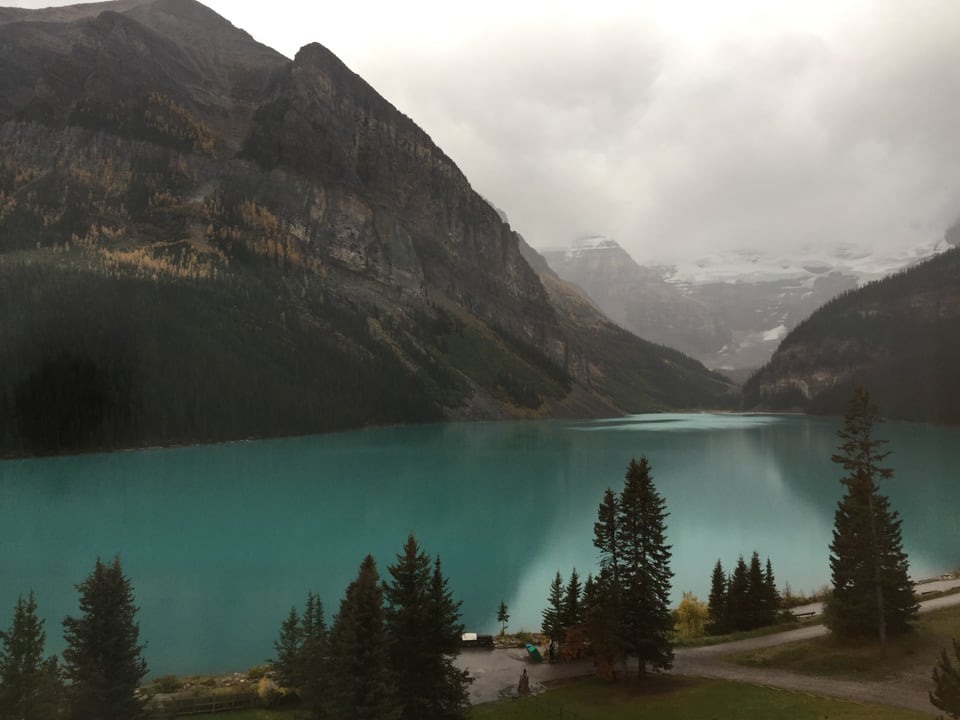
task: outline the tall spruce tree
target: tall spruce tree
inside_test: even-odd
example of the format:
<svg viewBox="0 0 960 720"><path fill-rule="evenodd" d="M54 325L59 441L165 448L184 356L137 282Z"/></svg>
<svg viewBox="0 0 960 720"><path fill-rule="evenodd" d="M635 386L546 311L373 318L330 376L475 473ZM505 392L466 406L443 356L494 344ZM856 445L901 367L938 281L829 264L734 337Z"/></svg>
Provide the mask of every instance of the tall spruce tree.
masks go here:
<svg viewBox="0 0 960 720"><path fill-rule="evenodd" d="M394 720L400 716L400 706L396 698L396 691L390 666L390 645L386 628L380 579L373 556L368 555L362 562L357 577L347 588L330 633L331 662L328 701L330 716L334 718L354 718L358 720Z"/></svg>
<svg viewBox="0 0 960 720"><path fill-rule="evenodd" d="M712 634L722 634L728 631L727 624L728 617L727 610L727 579L722 566L721 560L718 558L713 570L711 578L711 588L708 600L709 621L707 627L707 631Z"/></svg>
<svg viewBox="0 0 960 720"><path fill-rule="evenodd" d="M553 641L562 640L563 633L564 605L564 586L561 574L557 571L555 577L551 583L549 592L548 605L542 612L542 631Z"/></svg>
<svg viewBox="0 0 960 720"><path fill-rule="evenodd" d="M329 683L329 639L322 602L319 596L309 592L307 598L305 609L302 617L300 634L301 642L299 660L303 681L301 688L301 697L305 708L309 710L314 720L319 720L328 717L326 700Z"/></svg>
<svg viewBox="0 0 960 720"><path fill-rule="evenodd" d="M270 662L275 674L277 683L284 688L299 688L303 685L305 677L302 666L302 659L303 641L301 620L295 607L291 607L287 618L282 622L279 637L274 643L276 658Z"/></svg>
<svg viewBox="0 0 960 720"><path fill-rule="evenodd" d="M735 630L740 631L748 629L749 587L749 573L742 555L738 559L734 570L730 575L728 584L726 612L726 624L729 630Z"/></svg>
<svg viewBox="0 0 960 720"><path fill-rule="evenodd" d="M135 620L138 609L134 603L132 585L122 571L118 556L110 565L105 564L98 558L93 572L78 585L80 616L64 618L63 624L66 647L63 653L66 677L69 681L68 696L71 717L77 720L129 720L142 716L142 704L135 691L147 672L147 665L141 654L144 646L139 643L139 626Z"/></svg>
<svg viewBox="0 0 960 720"><path fill-rule="evenodd" d="M467 716L469 709L469 686L473 681L468 671L457 668L454 663L459 650L459 645L464 629L461 619L461 602L453 599L448 580L442 573L440 556L436 556L430 586L428 604L431 621L428 633L431 638L437 665L435 691L427 705L428 717L438 720L461 720Z"/></svg>
<svg viewBox="0 0 960 720"><path fill-rule="evenodd" d="M463 628L460 622L460 603L453 600L438 556L432 564L411 533L396 563L387 567L392 580L383 586L386 603L386 623L390 646L391 667L396 681L397 697L401 710L401 718L412 720L443 720L463 717L468 705L469 674L453 666Z"/></svg>
<svg viewBox="0 0 960 720"><path fill-rule="evenodd" d="M619 548L617 528L620 512L618 495L608 488L598 509L598 520L594 525L594 544L600 552L600 568L608 570L609 575L608 582L609 590L619 595L621 562Z"/></svg>
<svg viewBox="0 0 960 720"><path fill-rule="evenodd" d="M387 566L391 580L383 585L386 602L386 623L390 646L391 665L396 682L397 698L401 707L401 719L427 718L426 706L432 696L436 678L436 653L425 631L433 619L429 615L428 597L430 586L430 559L420 548L411 533L394 564Z"/></svg>
<svg viewBox="0 0 960 720"><path fill-rule="evenodd" d="M767 593L764 575L758 552L754 551L751 556L747 577L748 581L745 612L744 613L744 629L754 629L769 624L767 617Z"/></svg>
<svg viewBox="0 0 960 720"><path fill-rule="evenodd" d="M873 438L873 427L880 421L879 412L864 389L858 386L853 394L843 427L838 433L841 443L832 460L843 467L846 474L841 480L846 490L837 507L830 558L833 592L827 601L824 615L827 626L838 635L846 637L865 637L876 632L881 645L885 645L888 633L903 631L916 616L918 607L908 575L908 558L902 548L901 523L898 511L891 511L887 497L879 493L877 480L892 478L892 470L881 465L890 452L879 449L887 442Z"/></svg>
<svg viewBox="0 0 960 720"><path fill-rule="evenodd" d="M764 601L766 613L765 617L766 621L765 624L771 624L775 622L780 609L781 601L780 593L777 588L771 561L768 556L766 562L764 576Z"/></svg>
<svg viewBox="0 0 960 720"><path fill-rule="evenodd" d="M616 539L622 564L620 580L622 591L621 625L627 652L637 656L640 676L645 674L648 662L652 669L670 669L673 657L671 638L673 624L669 604L672 574L670 566L671 546L666 543L666 504L653 483L647 458L642 455L639 461L632 459L627 468L624 488L621 494L616 529Z"/></svg>
<svg viewBox="0 0 960 720"><path fill-rule="evenodd" d="M38 617L35 597L32 591L25 600L21 595L16 605L10 629L5 632L0 631L0 720L43 720L58 717L63 690L55 657L43 658L46 634L43 628L44 620Z"/></svg>
<svg viewBox="0 0 960 720"><path fill-rule="evenodd" d="M562 617L562 625L566 630L582 624L584 617L582 602L582 587L577 570L573 568L565 589L564 593Z"/></svg>

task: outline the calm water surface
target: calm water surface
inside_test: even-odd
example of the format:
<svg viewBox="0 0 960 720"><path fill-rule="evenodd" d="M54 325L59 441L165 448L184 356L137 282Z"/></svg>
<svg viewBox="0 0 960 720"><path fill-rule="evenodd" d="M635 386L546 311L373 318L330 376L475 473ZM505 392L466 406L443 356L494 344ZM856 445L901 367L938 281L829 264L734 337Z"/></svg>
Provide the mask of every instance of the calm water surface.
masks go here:
<svg viewBox="0 0 960 720"><path fill-rule="evenodd" d="M280 622L293 604L301 607L308 591L320 592L330 619L365 553L374 553L383 574L411 531L430 554L439 553L470 630L494 632L497 607L502 597L510 607L512 629L536 629L554 572L567 576L574 566L584 576L596 567L591 528L605 487L620 489L628 459L646 453L670 512L668 534L673 547L674 595L689 589L706 599L711 569L719 556L729 569L739 554L770 556L779 584L810 591L829 580L828 551L835 505L841 494L838 468L830 462L840 420L765 416L655 415L605 421L471 424L381 429L314 437L76 457L0 462L0 627L8 627L17 595L33 589L47 621L48 651L62 650L60 620L77 609L75 585L89 573L98 555L107 559L118 553L135 589L151 675L244 669L269 659ZM889 439L895 478L882 487L903 517L903 534L914 577L934 575L960 565L960 430L889 422L877 435Z"/></svg>

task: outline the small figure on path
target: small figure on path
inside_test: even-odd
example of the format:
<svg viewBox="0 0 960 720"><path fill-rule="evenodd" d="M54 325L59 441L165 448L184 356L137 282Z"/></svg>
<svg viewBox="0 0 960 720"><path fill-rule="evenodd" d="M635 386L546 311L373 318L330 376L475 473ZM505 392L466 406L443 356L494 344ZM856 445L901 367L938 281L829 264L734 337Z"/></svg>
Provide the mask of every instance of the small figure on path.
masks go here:
<svg viewBox="0 0 960 720"><path fill-rule="evenodd" d="M529 695L530 691L529 682L529 677L525 668L524 668L520 677L517 691L519 695Z"/></svg>
<svg viewBox="0 0 960 720"><path fill-rule="evenodd" d="M549 646L549 662L554 664L555 660L555 644L552 639Z"/></svg>

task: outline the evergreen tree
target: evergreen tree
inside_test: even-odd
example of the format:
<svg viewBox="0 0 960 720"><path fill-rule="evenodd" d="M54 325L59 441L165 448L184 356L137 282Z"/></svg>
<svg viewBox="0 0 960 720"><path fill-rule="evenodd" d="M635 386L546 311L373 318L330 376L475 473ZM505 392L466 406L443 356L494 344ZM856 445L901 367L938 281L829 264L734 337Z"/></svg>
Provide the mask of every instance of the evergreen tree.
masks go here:
<svg viewBox="0 0 960 720"><path fill-rule="evenodd" d="M563 590L564 586L561 574L558 570L550 586L549 603L548 607L542 611L542 631L553 641L561 640L563 635L564 597Z"/></svg>
<svg viewBox="0 0 960 720"><path fill-rule="evenodd" d="M362 562L357 577L347 588L330 633L331 662L328 707L332 718L349 717L358 720L394 720L399 717L400 711L390 667L390 645L386 629L380 578L373 557L369 555Z"/></svg>
<svg viewBox="0 0 960 720"><path fill-rule="evenodd" d="M746 606L744 614L744 629L753 629L761 627L767 624L767 593L765 579L758 552L754 550L752 554L747 577L748 583L747 587Z"/></svg>
<svg viewBox="0 0 960 720"><path fill-rule="evenodd" d="M504 600L502 599L497 612L497 621L502 623L500 635L504 635L506 624L510 618L508 611L508 607Z"/></svg>
<svg viewBox="0 0 960 720"><path fill-rule="evenodd" d="M581 608L585 619L591 608L595 606L599 600L598 586L591 573L587 577L584 583L582 597Z"/></svg>
<svg viewBox="0 0 960 720"><path fill-rule="evenodd" d="M46 634L43 628L44 621L38 617L34 594L31 592L25 600L22 596L18 599L10 629L6 632L0 632L0 720L45 720L58 716L62 691L56 657L43 659Z"/></svg>
<svg viewBox="0 0 960 720"><path fill-rule="evenodd" d="M616 599L611 568L602 568L597 578L588 577L587 587L591 588L589 593L585 593L585 622L588 634L595 656L597 676L603 679L617 679L617 668L625 666L625 650L619 617L620 607Z"/></svg>
<svg viewBox="0 0 960 720"><path fill-rule="evenodd" d="M442 574L440 557L436 556L430 586L428 614L431 619L428 635L432 640L437 666L435 678L435 691L427 706L429 713L426 717L438 720L461 720L467 716L469 708L469 684L473 682L468 671L459 669L454 665L464 627L460 621L461 613L461 601L454 601L447 579Z"/></svg>
<svg viewBox="0 0 960 720"><path fill-rule="evenodd" d="M316 720L327 717L326 697L328 686L328 667L329 641L322 603L319 596L309 592L301 625L300 666L303 678L301 689L301 695L304 705Z"/></svg>
<svg viewBox="0 0 960 720"><path fill-rule="evenodd" d="M616 539L622 564L620 580L622 591L621 625L627 652L637 656L640 675L644 674L648 662L652 669L669 669L672 665L673 652L670 640L673 626L669 603L672 573L670 568L671 546L666 543L666 517L665 500L658 494L650 475L650 467L646 457L641 457L640 461L631 460L628 466L624 489L621 494L616 529Z"/></svg>
<svg viewBox="0 0 960 720"><path fill-rule="evenodd" d="M134 621L138 609L135 605L131 583L122 573L119 557L115 557L111 564L106 565L98 558L93 572L78 585L80 617L66 617L63 622L66 647L63 653L66 677L69 681L68 696L71 717L77 720L129 720L142 716L142 704L135 693L147 670L147 665L141 654L143 646L139 644L139 625Z"/></svg>
<svg viewBox="0 0 960 720"><path fill-rule="evenodd" d="M429 616L428 597L430 581L430 560L410 534L395 564L387 567L392 580L384 585L386 604L386 622L390 644L391 666L396 680L397 698L402 709L401 718L409 720L426 716L426 704L432 694L431 688L435 681L435 653L431 638L426 637L424 632L432 620Z"/></svg>
<svg viewBox="0 0 960 720"><path fill-rule="evenodd" d="M708 600L709 621L707 627L707 631L712 634L722 634L728 631L727 626L727 579L722 567L721 560L718 558L711 577L711 588Z"/></svg>
<svg viewBox="0 0 960 720"><path fill-rule="evenodd" d="M388 568L392 581L383 587L387 603L386 622L390 646L391 665L397 688L397 698L401 708L401 718L413 720L435 720L463 717L468 704L469 674L453 666L463 628L460 622L460 603L454 601L442 571L439 557L435 559L431 572L431 561L421 550L414 537L410 535L396 563Z"/></svg>
<svg viewBox="0 0 960 720"><path fill-rule="evenodd" d="M749 572L741 554L738 559L734 570L729 579L727 595L727 603L726 624L729 630L735 630L740 631L748 629L747 615L749 604Z"/></svg>
<svg viewBox="0 0 960 720"><path fill-rule="evenodd" d="M765 624L769 625L775 622L781 605L781 598L777 588L771 562L768 556L766 562L764 576L764 598L766 613L766 620Z"/></svg>
<svg viewBox="0 0 960 720"><path fill-rule="evenodd" d="M953 718L960 718L960 667L953 662L945 649L941 651L939 660L933 671L934 690L929 694L930 700L933 705L948 713ZM954 639L953 648L955 657L960 661L960 644Z"/></svg>
<svg viewBox="0 0 960 720"><path fill-rule="evenodd" d="M825 622L832 631L843 637L864 637L876 631L882 646L886 641L887 633L905 630L916 616L918 607L908 575L908 559L902 548L901 523L898 511L891 511L888 499L878 491L877 479L892 477L892 469L880 466L889 453L880 449L886 441L873 439L873 427L879 420L879 412L864 389L859 387L854 390L843 428L838 433L841 443L832 460L843 467L846 474L841 480L846 490L837 507L830 560L834 590L825 607Z"/></svg>
<svg viewBox="0 0 960 720"><path fill-rule="evenodd" d="M608 570L609 590L619 596L621 563L619 549L617 527L620 511L618 498L612 490L608 488L598 509L598 520L594 525L594 545L600 550L600 568Z"/></svg>
<svg viewBox="0 0 960 720"><path fill-rule="evenodd" d="M271 661L276 677L277 684L284 688L301 688L305 678L302 666L303 639L301 621L295 607L291 607L290 611L286 619L282 622L279 637L274 643L277 658Z"/></svg>
<svg viewBox="0 0 960 720"><path fill-rule="evenodd" d="M574 568L566 586L563 603L563 609L561 623L565 630L580 625L584 619L582 603L582 586L576 569Z"/></svg>

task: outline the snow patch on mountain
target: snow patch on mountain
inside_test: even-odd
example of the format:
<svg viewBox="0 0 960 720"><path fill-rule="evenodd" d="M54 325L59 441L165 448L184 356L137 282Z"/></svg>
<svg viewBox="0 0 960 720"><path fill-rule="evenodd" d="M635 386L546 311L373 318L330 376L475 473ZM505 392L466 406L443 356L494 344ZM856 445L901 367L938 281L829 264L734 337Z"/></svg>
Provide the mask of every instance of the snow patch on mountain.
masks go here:
<svg viewBox="0 0 960 720"><path fill-rule="evenodd" d="M786 325L780 323L780 325L763 333L763 340L766 342L773 342L778 341L785 337L788 331Z"/></svg>

